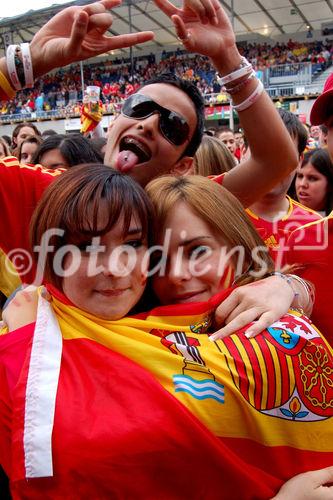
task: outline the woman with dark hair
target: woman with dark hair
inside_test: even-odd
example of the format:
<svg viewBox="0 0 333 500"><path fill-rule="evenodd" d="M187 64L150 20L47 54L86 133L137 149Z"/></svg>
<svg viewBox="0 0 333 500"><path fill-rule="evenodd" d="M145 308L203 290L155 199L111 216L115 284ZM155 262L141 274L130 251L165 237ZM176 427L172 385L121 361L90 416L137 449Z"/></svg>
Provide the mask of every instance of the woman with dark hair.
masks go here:
<svg viewBox="0 0 333 500"><path fill-rule="evenodd" d="M104 159L107 141L108 140L104 137L95 137L89 139L92 146L97 153L102 156L103 160Z"/></svg>
<svg viewBox="0 0 333 500"><path fill-rule="evenodd" d="M65 135L58 134L47 137L34 154L32 161L35 164L40 164L49 169L64 168L69 168L76 165L84 163L101 163L103 159L98 152L94 149L89 140L80 134L73 134Z"/></svg>
<svg viewBox="0 0 333 500"><path fill-rule="evenodd" d="M8 144L6 140L2 137L0 137L0 158L4 158L5 157L10 156L10 149Z"/></svg>
<svg viewBox="0 0 333 500"><path fill-rule="evenodd" d="M23 164L29 164L33 163L32 159L38 147L42 144L43 140L40 136L29 136L23 140L20 144L17 149L17 157L19 161Z"/></svg>
<svg viewBox="0 0 333 500"><path fill-rule="evenodd" d="M333 165L328 152L326 149L316 149L306 153L300 167L298 168L295 182L296 194L299 202L308 207L319 212L324 212L324 215L329 215L333 208Z"/></svg>
<svg viewBox="0 0 333 500"><path fill-rule="evenodd" d="M33 123L29 122L22 122L15 127L12 133L12 143L11 148L14 155L16 156L17 151L16 151L18 147L23 140L29 136L41 136L41 134L39 130Z"/></svg>

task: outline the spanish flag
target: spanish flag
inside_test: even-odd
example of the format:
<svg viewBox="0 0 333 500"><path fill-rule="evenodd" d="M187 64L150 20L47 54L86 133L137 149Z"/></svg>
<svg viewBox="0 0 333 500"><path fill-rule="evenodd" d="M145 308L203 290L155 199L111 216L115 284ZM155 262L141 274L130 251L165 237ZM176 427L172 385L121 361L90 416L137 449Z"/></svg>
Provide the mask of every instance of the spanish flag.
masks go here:
<svg viewBox="0 0 333 500"><path fill-rule="evenodd" d="M85 103L81 108L81 116L80 114L81 127L80 132L83 134L93 131L101 120L103 116L103 109L101 101L96 103Z"/></svg>
<svg viewBox="0 0 333 500"><path fill-rule="evenodd" d="M210 342L209 335L213 308L231 292L223 292L209 302L156 308L148 313L115 321L102 320L79 310L57 291L51 288L51 302L40 297L37 322L0 337L0 462L10 479L13 499L80 499L87 498L110 499L175 499L250 500L271 498L285 481L297 473L331 465L333 449L333 360L332 351L316 328L301 314L291 312L255 339L247 340L242 331L224 341Z"/></svg>

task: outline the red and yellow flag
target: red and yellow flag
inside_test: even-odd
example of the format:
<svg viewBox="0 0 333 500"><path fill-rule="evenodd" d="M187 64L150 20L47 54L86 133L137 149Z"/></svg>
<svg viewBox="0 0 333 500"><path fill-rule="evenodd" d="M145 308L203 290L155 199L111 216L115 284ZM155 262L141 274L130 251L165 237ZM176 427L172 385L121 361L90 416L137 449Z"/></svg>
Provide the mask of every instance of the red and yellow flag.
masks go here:
<svg viewBox="0 0 333 500"><path fill-rule="evenodd" d="M286 315L256 339L248 339L240 332L223 341L211 342L208 334L212 309L229 291L207 303L162 307L145 314L116 321L101 320L77 309L53 289L52 307L59 326L59 337L53 342L52 319L39 317L35 331L33 326L0 337L0 358L2 370L0 405L0 461L11 478L13 498L37 498L40 493L51 498L145 498L178 499L188 495L194 499L271 498L284 481L300 472L331 465L333 449L333 390L331 384L333 365L332 351L314 326L304 317L296 313ZM38 471L45 470L44 463L37 463L49 432L51 452L51 473L42 478ZM54 413L51 430L45 424L51 405L46 404L53 390L55 394ZM55 359L58 355L59 363L56 389L52 383L52 373L57 371ZM20 352L20 362L14 361L15 350ZM5 456L9 445L12 451L11 460ZM41 335L41 326L48 333Z"/></svg>

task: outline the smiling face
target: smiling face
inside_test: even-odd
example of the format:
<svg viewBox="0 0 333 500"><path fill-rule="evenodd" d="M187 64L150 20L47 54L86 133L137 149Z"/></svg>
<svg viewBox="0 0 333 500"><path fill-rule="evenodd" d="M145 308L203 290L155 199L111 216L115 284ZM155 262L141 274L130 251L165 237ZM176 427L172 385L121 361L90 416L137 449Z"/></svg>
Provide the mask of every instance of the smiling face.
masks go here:
<svg viewBox="0 0 333 500"><path fill-rule="evenodd" d="M328 191L328 179L322 174L309 162L301 168L298 169L296 177L295 186L298 200L306 206L314 210L320 211L325 209Z"/></svg>
<svg viewBox="0 0 333 500"><path fill-rule="evenodd" d="M76 257L69 255L65 257L64 268L68 270L75 265L77 259L78 267L76 271L63 279L62 284L63 292L75 306L100 318L111 320L116 320L123 317L137 304L145 288L146 277L146 270L142 268L144 255L147 249L147 241L142 235L142 229L137 217L132 217L128 231L124 235L124 223L121 217L111 230L101 237L100 245L105 247L105 251L99 251L97 246L88 252L87 246L91 245L91 240L77 239L71 243L80 248L80 255ZM91 264L94 259L95 275L91 276ZM133 256L129 261L128 255Z"/></svg>
<svg viewBox="0 0 333 500"><path fill-rule="evenodd" d="M315 125L314 125L310 127L310 136L317 141L319 140L320 128L319 126Z"/></svg>
<svg viewBox="0 0 333 500"><path fill-rule="evenodd" d="M110 128L104 163L128 174L142 185L146 185L149 181L158 176L168 173L181 163L189 170L193 162L188 158L181 158L195 130L197 119L193 102L183 91L169 84L157 83L140 88L140 94L148 96L161 106L179 114L185 119L189 126L189 137L184 144L177 146L168 141L161 132L159 124L160 118L159 113L154 113L146 118L138 120L121 115L117 117ZM133 159L132 152L136 155L138 159L133 167L127 169L126 164L129 155Z"/></svg>
<svg viewBox="0 0 333 500"><path fill-rule="evenodd" d="M221 237L217 237L211 228L184 202L178 202L169 213L165 223L165 229L170 229L170 244L168 250L166 271L165 276L154 275L153 280L153 288L158 298L162 304L173 304L206 301L224 288L221 278L221 273L218 272L221 256L221 248L226 244ZM163 236L158 243L163 245Z"/></svg>

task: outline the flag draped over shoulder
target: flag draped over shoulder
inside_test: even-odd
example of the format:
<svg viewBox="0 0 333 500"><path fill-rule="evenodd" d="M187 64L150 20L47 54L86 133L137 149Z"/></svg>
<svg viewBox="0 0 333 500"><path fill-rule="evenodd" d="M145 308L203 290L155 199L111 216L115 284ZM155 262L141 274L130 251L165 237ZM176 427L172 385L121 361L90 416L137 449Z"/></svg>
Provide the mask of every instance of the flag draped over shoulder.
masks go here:
<svg viewBox="0 0 333 500"><path fill-rule="evenodd" d="M53 289L52 310L45 300L40 302L37 323L0 337L0 460L11 479L12 491L14 498L133 498L181 499L186 495L195 499L269 499L284 481L299 472L330 465L333 449L333 390L331 385L333 364L332 352L313 325L299 314L288 314L259 337L249 340L240 333L225 340L211 343L208 336L212 307L230 292L225 292L207 304L191 304L158 308L146 314L115 321L100 320L77 309ZM10 442L9 431L12 426L11 457L4 457ZM19 362L14 356L16 348L21 353Z"/></svg>

